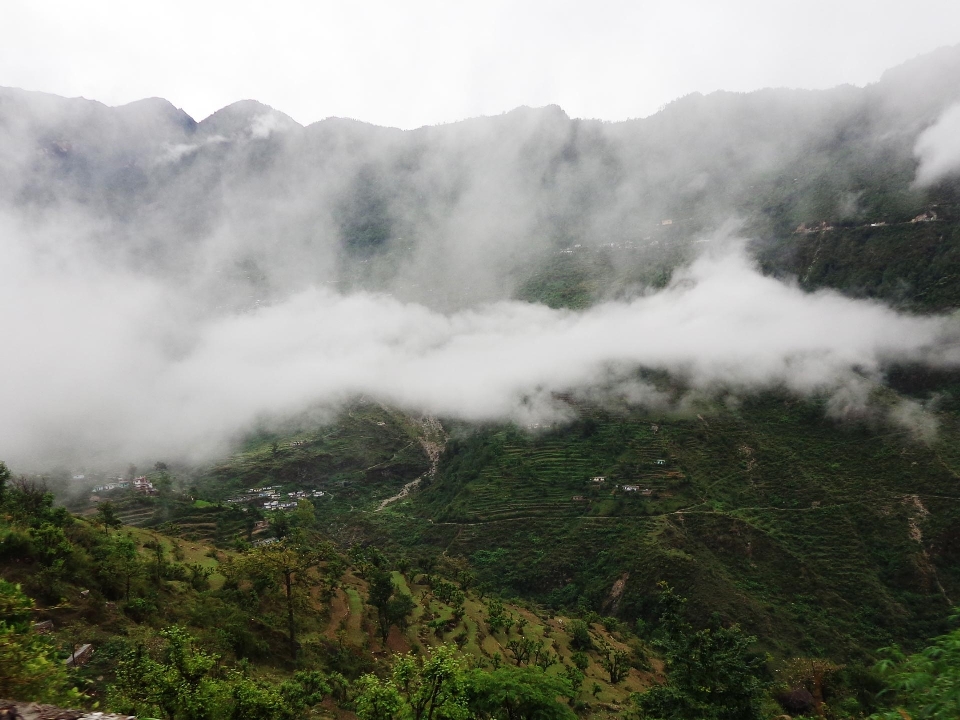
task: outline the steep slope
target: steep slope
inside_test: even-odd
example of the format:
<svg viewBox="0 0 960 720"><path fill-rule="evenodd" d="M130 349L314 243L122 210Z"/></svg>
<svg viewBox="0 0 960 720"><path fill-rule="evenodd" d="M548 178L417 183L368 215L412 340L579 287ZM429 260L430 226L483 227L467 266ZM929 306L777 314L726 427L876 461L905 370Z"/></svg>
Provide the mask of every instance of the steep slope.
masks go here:
<svg viewBox="0 0 960 720"><path fill-rule="evenodd" d="M333 118L302 128L283 113L250 100L236 103L198 123L156 98L120 108L7 89L0 95L0 205L9 213L53 221L69 211L76 232L71 242L109 249L122 265L153 276L188 280L184 287L205 306L228 308L285 297L305 287L370 288L445 309L516 296L539 300L526 286L557 253L578 246L584 252L624 251L598 275L597 290L576 294L575 305L650 284L643 270L671 247L671 267L693 255L692 241L719 228L731 217L743 219L742 234L787 250L763 255L770 272L796 273L792 258L810 238L794 236L797 226L899 224L943 204L956 207L955 182L923 190L912 185L918 162L913 152L919 134L960 98L960 48L953 46L909 62L867 88L841 87L826 91L770 89L747 94L725 93L680 98L650 118L613 123L569 118L559 107L521 108L506 114L406 132ZM883 268L892 284L911 281L894 263ZM844 291L846 278L838 275L822 281ZM908 233L895 240L908 245Z"/></svg>

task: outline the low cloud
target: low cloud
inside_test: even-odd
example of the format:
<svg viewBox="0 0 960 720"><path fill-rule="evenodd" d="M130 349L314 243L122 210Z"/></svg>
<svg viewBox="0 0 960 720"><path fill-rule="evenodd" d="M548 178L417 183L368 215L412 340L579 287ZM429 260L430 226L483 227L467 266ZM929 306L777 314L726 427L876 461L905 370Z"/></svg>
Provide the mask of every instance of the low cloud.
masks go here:
<svg viewBox="0 0 960 720"><path fill-rule="evenodd" d="M243 312L198 313L186 286L140 276L79 254L67 254L49 233L38 238L8 218L0 234L0 250L10 262L0 293L0 326L5 327L2 372L9 381L0 388L0 456L19 466L71 462L163 458L207 459L228 449L230 441L257 423L319 408L334 410L359 394L414 411L467 419L549 423L569 418L569 408L555 398L557 393L576 392L613 396L626 403L660 407L671 400L636 378L637 368L662 369L681 377L691 390L738 394L778 386L799 394L831 394L831 412L842 417L864 406L886 363L910 360L951 367L960 363L955 322L945 317L904 316L877 302L850 299L829 290L812 294L759 273L738 243L710 243L725 248L699 258L661 291L626 302L608 302L579 313L519 302L498 302L446 313L384 294L358 292L344 295L316 285L268 305ZM893 418L927 436L934 429L917 406L902 406Z"/></svg>
<svg viewBox="0 0 960 720"><path fill-rule="evenodd" d="M928 186L946 178L960 174L960 102L947 108L940 116L935 123L919 135L913 152L919 161L915 179L918 186Z"/></svg>

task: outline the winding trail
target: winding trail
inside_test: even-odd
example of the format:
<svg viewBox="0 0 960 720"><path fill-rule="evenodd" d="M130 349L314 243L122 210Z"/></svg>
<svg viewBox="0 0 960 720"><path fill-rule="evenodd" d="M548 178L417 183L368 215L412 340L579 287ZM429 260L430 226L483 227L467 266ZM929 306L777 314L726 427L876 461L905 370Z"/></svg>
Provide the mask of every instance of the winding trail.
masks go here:
<svg viewBox="0 0 960 720"><path fill-rule="evenodd" d="M380 512L389 505L406 497L415 491L424 477L433 478L436 473L440 457L447 441L447 434L439 420L431 416L423 416L418 422L423 431L423 436L419 440L430 461L430 466L428 470L413 480L405 484L397 494L381 501L375 512Z"/></svg>

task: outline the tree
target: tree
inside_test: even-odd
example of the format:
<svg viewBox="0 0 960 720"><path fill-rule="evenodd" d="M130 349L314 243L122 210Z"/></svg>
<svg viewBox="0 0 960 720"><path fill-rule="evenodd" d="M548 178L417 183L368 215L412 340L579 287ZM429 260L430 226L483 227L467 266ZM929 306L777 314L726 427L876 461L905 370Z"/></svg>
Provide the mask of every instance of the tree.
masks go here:
<svg viewBox="0 0 960 720"><path fill-rule="evenodd" d="M30 529L31 540L40 562L48 567L60 564L73 552L73 547L67 538L62 528L47 522Z"/></svg>
<svg viewBox="0 0 960 720"><path fill-rule="evenodd" d="M115 529L122 526L122 522L117 515L115 505L109 501L105 501L99 504L95 518L96 522L104 528L104 532L108 534L110 529Z"/></svg>
<svg viewBox="0 0 960 720"><path fill-rule="evenodd" d="M394 583L390 572L381 568L376 568L371 572L368 596L368 603L377 609L379 627L382 641L385 644L389 634L390 627L394 625L405 627L407 618L417 606L411 596L401 592L398 586Z"/></svg>
<svg viewBox="0 0 960 720"><path fill-rule="evenodd" d="M398 718L408 718L412 720L467 720L470 716L466 703L463 662L454 647L446 645L437 646L429 658L409 654L396 658L390 678L382 680L372 675L364 675L357 683L359 690L356 700L357 714L362 720L394 720Z"/></svg>
<svg viewBox="0 0 960 720"><path fill-rule="evenodd" d="M403 707L404 703L397 688L390 682L381 680L373 675L369 674L361 677L356 683L357 693L355 700L356 713L360 720L395 720Z"/></svg>
<svg viewBox="0 0 960 720"><path fill-rule="evenodd" d="M290 524L288 516L283 512L273 512L269 518L269 522L271 530L278 539L282 540L290 533Z"/></svg>
<svg viewBox="0 0 960 720"><path fill-rule="evenodd" d="M643 718L650 720L752 720L761 718L760 701L765 689L763 678L765 658L750 651L750 646L757 640L743 633L739 626L724 627L718 622L703 630L695 631L684 621L681 612L685 601L674 593L668 586L662 584L659 600L661 608L660 627L661 635L655 642L663 651L668 677L667 683L633 697Z"/></svg>
<svg viewBox="0 0 960 720"><path fill-rule="evenodd" d="M627 677L630 667L629 661L630 657L628 652L610 646L604 643L600 649L600 663L608 673L611 684L617 684Z"/></svg>
<svg viewBox="0 0 960 720"><path fill-rule="evenodd" d="M342 690L345 682L340 675L327 676L317 671L298 672L290 679L278 685L248 677L243 666L225 671L219 667L219 657L198 647L196 639L182 627L172 626L158 633L164 642L162 647L151 652L145 644L140 643L117 663L114 682L107 690L107 705L112 709L144 716L161 716L169 720L292 720L303 716L305 709L319 703L336 688Z"/></svg>
<svg viewBox="0 0 960 720"><path fill-rule="evenodd" d="M535 648L535 642L531 639L521 637L508 641L507 649L513 654L516 665L519 666L529 662L531 655Z"/></svg>
<svg viewBox="0 0 960 720"><path fill-rule="evenodd" d="M492 598L487 606L488 613L487 624L491 633L495 634L506 625L506 619L504 607L502 601L496 598Z"/></svg>
<svg viewBox="0 0 960 720"><path fill-rule="evenodd" d="M960 717L960 627L944 635L934 638L928 647L917 653L907 656L896 646L885 649L886 658L877 664L877 670L886 682L886 689L882 695L887 697L893 706L893 710L871 716L872 720L951 720ZM958 614L954 619L960 619Z"/></svg>
<svg viewBox="0 0 960 720"><path fill-rule="evenodd" d="M157 586L161 585L166 566L165 554L165 550L161 541L156 537L144 543L144 547L153 552L153 565L151 574Z"/></svg>
<svg viewBox="0 0 960 720"><path fill-rule="evenodd" d="M297 503L297 507L293 514L294 516L294 524L298 527L308 529L313 528L316 522L315 510L313 504L305 498L300 498Z"/></svg>
<svg viewBox="0 0 960 720"><path fill-rule="evenodd" d="M408 619L417 606L411 595L401 592L398 587L388 604L388 618L390 623L397 626L402 630L406 630L408 623Z"/></svg>
<svg viewBox="0 0 960 720"><path fill-rule="evenodd" d="M305 542L297 542L297 538L289 538L280 542L258 548L244 555L238 564L241 574L256 581L257 578L278 582L282 588L283 600L286 613L286 620L290 657L295 660L298 653L296 616L299 610L307 605L309 587L317 582L316 576L311 574L320 564L330 549L325 546L312 548Z"/></svg>
<svg viewBox="0 0 960 720"><path fill-rule="evenodd" d="M107 578L117 580L121 583L124 601L130 603L130 591L132 581L143 573L144 567L135 543L130 537L119 534L111 537L107 545L102 567Z"/></svg>
<svg viewBox="0 0 960 720"><path fill-rule="evenodd" d="M464 681L468 706L477 718L506 718L510 720L575 720L576 716L568 706L558 701L558 697L573 697L574 689L569 678L549 676L539 669L531 667L521 668L506 666L492 671L474 670L468 673Z"/></svg>
<svg viewBox="0 0 960 720"><path fill-rule="evenodd" d="M583 652L577 651L571 654L571 660L576 668L585 672L589 665L589 657Z"/></svg>
<svg viewBox="0 0 960 720"><path fill-rule="evenodd" d="M576 620L570 623L570 644L575 650L586 651L593 649L593 641L587 623L581 620Z"/></svg>
<svg viewBox="0 0 960 720"><path fill-rule="evenodd" d="M47 638L34 632L32 628L34 602L23 594L19 586L0 579L0 697L15 698L25 701L72 704L77 702L83 697L71 684L64 664L57 658L55 649Z"/></svg>
<svg viewBox="0 0 960 720"><path fill-rule="evenodd" d="M211 673L219 658L196 647L194 638L181 627L173 626L160 631L160 635L166 642L160 659L153 659L143 645L139 645L116 664L115 681L108 689L108 704L111 708L143 716L160 714L168 720L209 720L215 716L222 689Z"/></svg>

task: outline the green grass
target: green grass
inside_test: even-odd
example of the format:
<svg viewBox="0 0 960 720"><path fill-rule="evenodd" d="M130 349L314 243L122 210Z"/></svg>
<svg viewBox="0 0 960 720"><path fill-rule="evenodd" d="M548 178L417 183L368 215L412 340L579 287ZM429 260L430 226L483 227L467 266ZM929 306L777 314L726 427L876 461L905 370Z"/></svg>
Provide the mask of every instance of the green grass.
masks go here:
<svg viewBox="0 0 960 720"><path fill-rule="evenodd" d="M713 611L761 636L766 647L778 655L825 653L854 658L885 644L929 636L942 627L949 609L937 581L951 598L960 594L960 571L955 526L960 517L955 450L960 439L957 420L943 415L939 440L930 447L895 429L829 422L820 403L771 394L748 401L734 411L718 405L700 419L648 417L635 413L613 415L585 407L578 423L536 436L506 425L454 433L437 479L412 497L410 526L397 517L377 529L411 550L427 545L470 559L482 583L558 606L586 605L628 618L650 617L657 580L667 580L692 599L691 611L703 621ZM651 498L610 493L609 486L630 481L657 489ZM610 587L626 573L626 590L614 608ZM909 537L913 517L925 535L921 545ZM587 480L598 473L609 478L601 491ZM919 516L910 498L916 494L929 514ZM408 539L404 530L422 520L430 520ZM588 503L570 501L574 494L588 497Z"/></svg>

